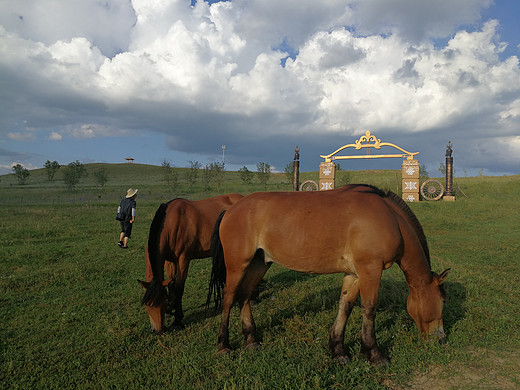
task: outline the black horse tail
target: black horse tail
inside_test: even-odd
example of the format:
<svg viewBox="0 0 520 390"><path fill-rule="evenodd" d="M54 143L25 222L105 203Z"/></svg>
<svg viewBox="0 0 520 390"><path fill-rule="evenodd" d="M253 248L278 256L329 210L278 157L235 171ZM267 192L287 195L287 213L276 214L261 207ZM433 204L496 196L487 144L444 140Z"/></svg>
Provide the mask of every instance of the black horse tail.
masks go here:
<svg viewBox="0 0 520 390"><path fill-rule="evenodd" d="M152 280L145 293L141 302L144 305L153 306L157 306L164 302L167 294L166 289L162 284L164 263L158 257L158 251L160 238L163 227L167 209L170 202L161 204L157 210L150 227L148 242L148 255L152 272Z"/></svg>
<svg viewBox="0 0 520 390"><path fill-rule="evenodd" d="M221 308L222 300L222 294L226 279L226 272L223 249L219 234L220 225L226 211L222 211L217 219L211 239L211 252L213 260L206 304L206 309L208 308L212 298L218 311Z"/></svg>

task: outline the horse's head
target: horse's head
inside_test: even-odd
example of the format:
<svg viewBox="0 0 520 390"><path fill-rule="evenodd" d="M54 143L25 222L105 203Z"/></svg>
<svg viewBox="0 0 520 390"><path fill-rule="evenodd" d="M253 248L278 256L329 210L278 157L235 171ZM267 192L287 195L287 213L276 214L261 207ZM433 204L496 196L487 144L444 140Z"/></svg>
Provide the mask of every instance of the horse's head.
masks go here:
<svg viewBox="0 0 520 390"><path fill-rule="evenodd" d="M167 299L166 286L168 285L168 281L159 282L154 280L151 282L138 281L146 291L142 301L148 314L152 330L154 333L158 334L163 331L165 322L165 315L167 304Z"/></svg>
<svg viewBox="0 0 520 390"><path fill-rule="evenodd" d="M430 334L438 337L441 343L445 342L445 336L442 317L443 306L445 299L445 293L442 285L449 272L449 268L439 275L433 273L432 282L420 289L411 289L407 304L407 309L410 315L414 320L420 331L425 334Z"/></svg>

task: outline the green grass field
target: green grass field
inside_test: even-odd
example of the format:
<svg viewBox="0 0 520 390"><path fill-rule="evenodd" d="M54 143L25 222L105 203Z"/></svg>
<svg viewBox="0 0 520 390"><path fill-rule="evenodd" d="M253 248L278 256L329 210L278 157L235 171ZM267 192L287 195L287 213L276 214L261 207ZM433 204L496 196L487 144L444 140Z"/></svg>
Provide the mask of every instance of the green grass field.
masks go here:
<svg viewBox="0 0 520 390"><path fill-rule="evenodd" d="M358 301L347 324L345 341L353 363L338 366L327 353L327 334L336 315L342 275L311 276L272 266L266 276L268 286L253 309L263 347L255 351L244 351L237 308L233 310L230 326L231 342L235 350L230 356L216 356L216 340L220 314L203 310L210 273L210 258L192 261L184 299L186 329L155 337L150 331L148 317L140 302L143 291L135 279L144 278L144 253L150 222L160 202L181 196L195 200L217 194L215 187L205 192L200 182L190 189L179 170L179 184L174 188L163 181L161 167L132 164L106 165L109 180L103 188L96 187L91 172L101 165L86 165L90 175L71 193L58 178L48 183L43 170L32 171L27 185L17 185L13 176L0 176L0 389L57 388L105 389L110 388L247 389L407 389L472 389L476 388L511 389L520 387L520 272L520 176L457 178L454 187L459 190L456 202L423 202L410 204L423 226L429 242L433 269L439 272L451 266L452 271L446 283L448 299L443 316L449 342L444 346L422 339L406 311L407 285L397 265L384 273L376 322L378 343L391 360L389 367L373 368L358 354L361 313ZM128 252L116 247L120 228L114 218L117 205L129 186L139 188L137 220ZM267 186L241 183L237 172L226 172L219 191L247 193L266 190L289 190L291 186L283 174L273 175ZM361 172L340 172L344 182L363 182L398 191L400 175L397 171ZM303 173L300 180L317 179L317 172Z"/></svg>

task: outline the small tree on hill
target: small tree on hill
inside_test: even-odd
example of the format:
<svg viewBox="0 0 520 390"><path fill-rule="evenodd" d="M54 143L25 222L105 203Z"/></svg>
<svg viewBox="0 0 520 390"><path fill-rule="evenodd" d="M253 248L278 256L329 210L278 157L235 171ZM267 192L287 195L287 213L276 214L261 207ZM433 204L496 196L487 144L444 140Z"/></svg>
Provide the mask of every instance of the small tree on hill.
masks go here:
<svg viewBox="0 0 520 390"><path fill-rule="evenodd" d="M16 164L16 165L12 167L12 169L17 180L20 185L25 185L26 181L30 175L30 172L20 164Z"/></svg>
<svg viewBox="0 0 520 390"><path fill-rule="evenodd" d="M290 184L291 182L292 184L294 177L294 162L289 162L284 169L284 172Z"/></svg>
<svg viewBox="0 0 520 390"><path fill-rule="evenodd" d="M198 177L199 171L201 167L201 164L197 161L189 161L190 167L186 173L186 179L188 183L190 190L192 190L192 188L196 181Z"/></svg>
<svg viewBox="0 0 520 390"><path fill-rule="evenodd" d="M267 163L261 162L257 164L257 176L261 184L265 185L266 186L268 181L269 181L272 170L271 166Z"/></svg>
<svg viewBox="0 0 520 390"><path fill-rule="evenodd" d="M49 181L52 181L55 175L55 174L60 167L60 165L57 161L53 161L47 160L44 165L47 175Z"/></svg>
<svg viewBox="0 0 520 390"><path fill-rule="evenodd" d="M214 162L210 164L210 169L213 173L213 178L217 185L217 191L220 191L220 187L222 183L224 177L225 167L224 163Z"/></svg>
<svg viewBox="0 0 520 390"><path fill-rule="evenodd" d="M252 179L253 172L249 171L247 167L245 166L243 166L243 167L239 169L239 174L241 179L244 183L249 184L251 183Z"/></svg>
<svg viewBox="0 0 520 390"><path fill-rule="evenodd" d="M224 167L224 163L214 162L206 165L203 169L203 180L204 188L207 192L210 188L211 183L216 182L217 186L217 191L220 191L220 186L222 182L225 168Z"/></svg>
<svg viewBox="0 0 520 390"><path fill-rule="evenodd" d="M177 187L178 185L179 179L177 170L172 167L170 169L170 179L169 184L174 187Z"/></svg>
<svg viewBox="0 0 520 390"><path fill-rule="evenodd" d="M212 181L212 173L210 169L209 164L207 164L203 167L202 172L202 180L203 186L205 191L208 191L210 189L210 185Z"/></svg>
<svg viewBox="0 0 520 390"><path fill-rule="evenodd" d="M440 163L439 171L443 177L444 176L446 175L446 167L444 163Z"/></svg>
<svg viewBox="0 0 520 390"><path fill-rule="evenodd" d="M73 191L75 187L79 182L82 177L87 175L86 169L83 164L77 160L74 162L69 163L65 170L63 172L63 180L66 185L70 191Z"/></svg>
<svg viewBox="0 0 520 390"><path fill-rule="evenodd" d="M166 159L163 159L162 163L161 164L163 175L164 181L166 181L169 186L171 179L171 166L170 162Z"/></svg>
<svg viewBox="0 0 520 390"><path fill-rule="evenodd" d="M103 188L104 186L108 180L108 173L106 168L104 167L102 167L95 171L94 172L94 176L96 181L99 186Z"/></svg>
<svg viewBox="0 0 520 390"><path fill-rule="evenodd" d="M163 159L161 166L163 170L163 176L168 185L171 185L175 187L178 185L178 175L176 170L172 167L170 163L167 159Z"/></svg>

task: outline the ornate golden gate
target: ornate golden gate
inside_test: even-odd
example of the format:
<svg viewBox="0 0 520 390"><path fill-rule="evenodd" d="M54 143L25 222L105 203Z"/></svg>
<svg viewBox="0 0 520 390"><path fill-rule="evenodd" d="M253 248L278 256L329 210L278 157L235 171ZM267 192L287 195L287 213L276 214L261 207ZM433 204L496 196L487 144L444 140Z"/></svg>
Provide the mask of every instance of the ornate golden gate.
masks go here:
<svg viewBox="0 0 520 390"><path fill-rule="evenodd" d="M420 152L409 152L393 143L383 142L368 131L366 131L365 135L356 140L354 144L345 145L328 155L319 155L326 160L320 164L320 171L319 190L332 190L335 186L335 165L334 160L361 159L392 158L405 158L402 164L402 195L403 199L410 202L419 201L419 161L412 158ZM379 149L384 146L390 146L400 151L402 153L392 154L370 154L370 148ZM352 148L359 150L366 148L368 154L364 155L357 155L337 156L338 153L347 148Z"/></svg>

